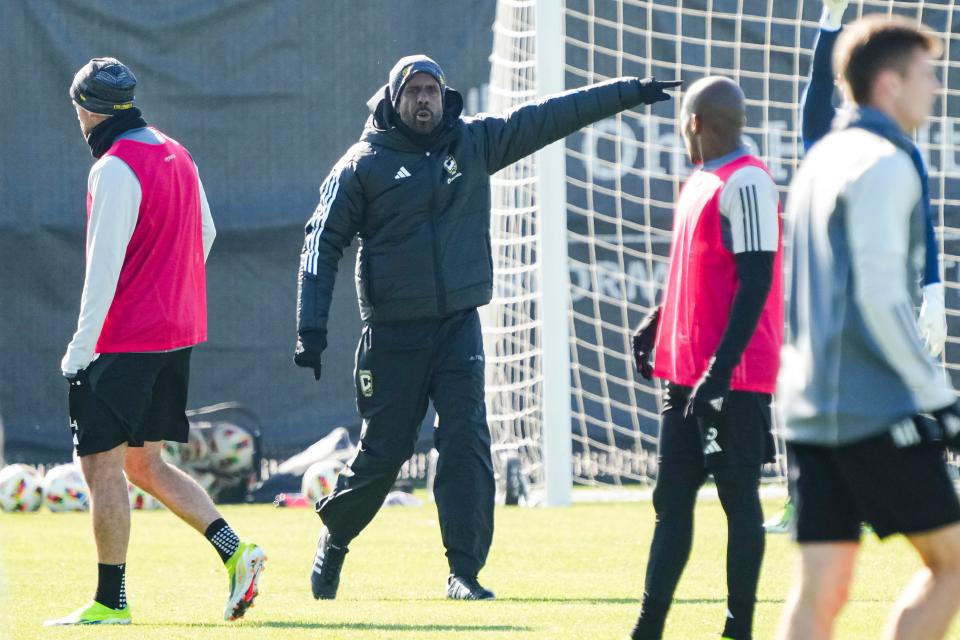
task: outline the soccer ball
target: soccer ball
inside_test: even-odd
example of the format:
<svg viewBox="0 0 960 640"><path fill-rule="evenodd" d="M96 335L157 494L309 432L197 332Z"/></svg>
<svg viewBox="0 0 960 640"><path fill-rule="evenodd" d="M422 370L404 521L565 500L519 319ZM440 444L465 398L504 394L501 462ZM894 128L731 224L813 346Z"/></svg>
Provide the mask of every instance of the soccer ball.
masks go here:
<svg viewBox="0 0 960 640"><path fill-rule="evenodd" d="M12 464L0 470L0 507L3 511L10 512L36 511L40 506L43 500L42 485L42 478L39 472L33 468L23 464Z"/></svg>
<svg viewBox="0 0 960 640"><path fill-rule="evenodd" d="M313 464L307 469L302 479L301 492L312 504L331 493L335 486L338 474L343 467L341 463L335 460L323 460Z"/></svg>
<svg viewBox="0 0 960 640"><path fill-rule="evenodd" d="M188 442L179 445L180 461L182 465L203 466L206 464L210 449L206 439L203 434L199 429L191 428L188 437Z"/></svg>
<svg viewBox="0 0 960 640"><path fill-rule="evenodd" d="M136 510L154 510L159 508L163 505L154 496L137 486L128 482L128 489L130 508Z"/></svg>
<svg viewBox="0 0 960 640"><path fill-rule="evenodd" d="M202 432L198 429L191 428L188 437L188 441L184 443L165 441L161 454L165 461L181 468L187 466L202 467L207 464L210 448Z"/></svg>
<svg viewBox="0 0 960 640"><path fill-rule="evenodd" d="M49 509L54 512L85 511L89 508L89 491L80 468L73 464L66 464L55 467L48 471L43 480L43 487L44 499Z"/></svg>
<svg viewBox="0 0 960 640"><path fill-rule="evenodd" d="M181 443L170 441L163 441L161 452L161 457L164 462L176 466L180 467L180 449Z"/></svg>
<svg viewBox="0 0 960 640"><path fill-rule="evenodd" d="M253 469L254 444L253 437L245 430L232 424L220 423L213 428L209 444L209 457L211 468L218 473L233 474Z"/></svg>

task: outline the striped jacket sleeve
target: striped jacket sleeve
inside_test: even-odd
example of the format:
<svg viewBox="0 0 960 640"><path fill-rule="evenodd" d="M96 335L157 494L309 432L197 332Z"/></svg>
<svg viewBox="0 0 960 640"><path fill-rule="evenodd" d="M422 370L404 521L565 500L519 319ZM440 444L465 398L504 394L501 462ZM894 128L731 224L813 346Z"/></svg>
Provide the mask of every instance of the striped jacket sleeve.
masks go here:
<svg viewBox="0 0 960 640"><path fill-rule="evenodd" d="M738 170L729 177L720 196L721 229L725 246L736 254L754 251L776 252L779 247L779 196L775 183L769 175L759 167L748 166Z"/></svg>
<svg viewBox="0 0 960 640"><path fill-rule="evenodd" d="M320 187L320 201L305 227L305 239L301 254L298 282L297 327L298 333L315 332L322 334L324 347L328 315L339 262L344 249L348 247L360 229L363 212L362 190L357 173L357 155L350 150L335 166Z"/></svg>

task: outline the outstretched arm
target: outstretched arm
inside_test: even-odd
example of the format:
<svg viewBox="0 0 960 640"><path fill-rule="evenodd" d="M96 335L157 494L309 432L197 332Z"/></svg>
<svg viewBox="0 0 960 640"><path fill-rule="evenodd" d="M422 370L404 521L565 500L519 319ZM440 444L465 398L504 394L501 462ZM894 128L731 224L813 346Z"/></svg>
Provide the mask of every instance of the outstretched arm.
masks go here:
<svg viewBox="0 0 960 640"><path fill-rule="evenodd" d="M829 132L836 110L832 103L834 92L834 75L832 65L832 56L834 47L841 28L842 15L848 3L847 0L825 0L823 13L818 34L814 43L813 54L808 82L801 97L801 132L805 152L817 141Z"/></svg>
<svg viewBox="0 0 960 640"><path fill-rule="evenodd" d="M620 78L550 96L518 106L502 115L481 114L467 126L481 129L485 150L487 170L491 175L518 160L588 125L641 104L651 104L671 98L664 90L681 85L679 81L658 82L654 79Z"/></svg>

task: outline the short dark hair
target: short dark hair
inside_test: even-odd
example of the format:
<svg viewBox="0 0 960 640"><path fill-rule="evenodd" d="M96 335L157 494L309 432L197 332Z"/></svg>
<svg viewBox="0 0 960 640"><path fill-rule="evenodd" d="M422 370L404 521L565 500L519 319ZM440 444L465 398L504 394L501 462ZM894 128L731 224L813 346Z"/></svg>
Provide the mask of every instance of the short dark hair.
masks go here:
<svg viewBox="0 0 960 640"><path fill-rule="evenodd" d="M942 45L939 39L928 31L901 17L874 14L856 21L845 27L836 44L833 61L835 71L848 87L854 101L861 105L869 103L876 77L882 71L892 68L903 75L914 53L918 48L934 57L939 57L942 51Z"/></svg>

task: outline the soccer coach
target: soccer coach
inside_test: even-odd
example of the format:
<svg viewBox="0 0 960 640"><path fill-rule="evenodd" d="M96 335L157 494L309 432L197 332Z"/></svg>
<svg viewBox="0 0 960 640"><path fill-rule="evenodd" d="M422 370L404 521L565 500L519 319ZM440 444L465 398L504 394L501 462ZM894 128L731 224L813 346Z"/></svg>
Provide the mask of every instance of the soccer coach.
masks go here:
<svg viewBox="0 0 960 640"><path fill-rule="evenodd" d="M463 102L436 62L422 54L401 58L389 73L389 81L367 102L372 112L359 141L346 152L320 187L320 202L306 226L299 273L297 365L310 368L319 380L333 286L342 251L359 235L356 282L363 329L356 356L355 383L363 429L356 456L341 473L334 491L316 505L323 523L310 582L314 598L334 599L347 546L375 516L404 462L412 455L420 424L432 399L439 417L434 441L440 455L434 489L449 569L447 596L454 599L491 599L495 595L477 582L492 540L495 489L484 401L484 353L477 307L490 303L494 281L490 239L490 175L589 124L636 106L670 99L663 90L680 84L649 79L621 78L527 103L500 115L461 116ZM545 224L564 224L562 216Z"/></svg>

